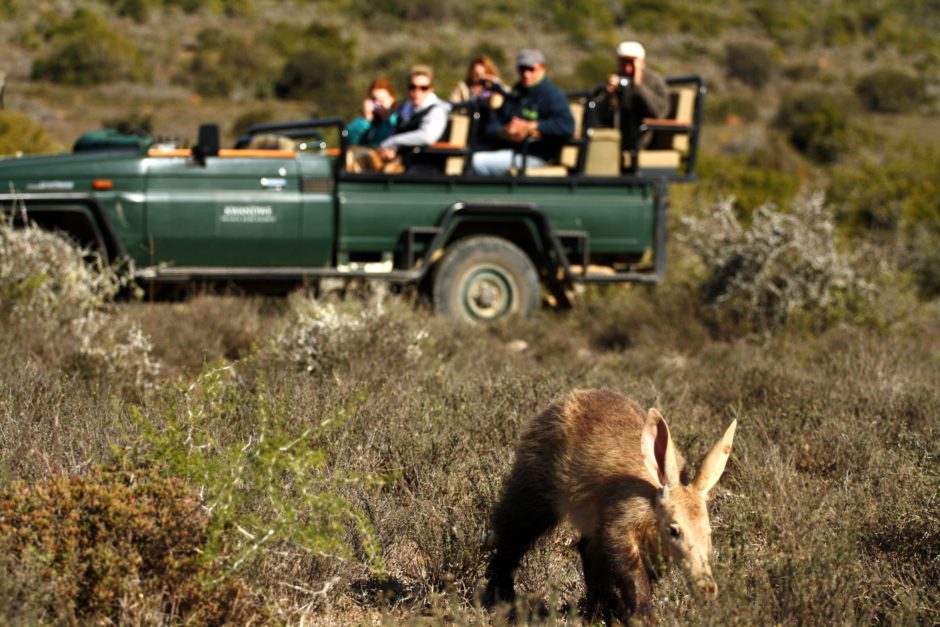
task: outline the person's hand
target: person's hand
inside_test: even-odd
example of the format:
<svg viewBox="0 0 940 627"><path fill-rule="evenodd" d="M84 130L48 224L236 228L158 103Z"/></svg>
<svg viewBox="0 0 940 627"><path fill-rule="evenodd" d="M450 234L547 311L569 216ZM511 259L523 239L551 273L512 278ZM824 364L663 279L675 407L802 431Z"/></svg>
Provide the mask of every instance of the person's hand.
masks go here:
<svg viewBox="0 0 940 627"><path fill-rule="evenodd" d="M641 85L643 82L643 77L645 64L645 60L637 59L634 63L634 81L636 85Z"/></svg>
<svg viewBox="0 0 940 627"><path fill-rule="evenodd" d="M389 162L395 159L397 155L397 151L395 148L387 147L378 147L378 153L384 162Z"/></svg>
<svg viewBox="0 0 940 627"><path fill-rule="evenodd" d="M370 98L368 98L363 101L363 117L367 120L371 122L374 118L374 114L375 102Z"/></svg>
<svg viewBox="0 0 940 627"><path fill-rule="evenodd" d="M528 137L537 131L537 122L523 119L514 116L502 129L500 134L505 139L514 143L521 143Z"/></svg>
<svg viewBox="0 0 940 627"><path fill-rule="evenodd" d="M620 77L617 73L608 74L606 86L606 91L610 94L615 94L619 88L620 82Z"/></svg>

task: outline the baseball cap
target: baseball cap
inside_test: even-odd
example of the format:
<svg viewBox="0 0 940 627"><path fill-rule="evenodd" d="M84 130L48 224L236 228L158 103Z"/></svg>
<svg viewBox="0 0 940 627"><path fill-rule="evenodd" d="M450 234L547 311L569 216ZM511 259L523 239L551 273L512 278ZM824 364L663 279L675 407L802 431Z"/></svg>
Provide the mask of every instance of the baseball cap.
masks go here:
<svg viewBox="0 0 940 627"><path fill-rule="evenodd" d="M537 49L523 49L518 54L516 64L518 66L525 66L529 67L537 65L545 65L545 58L542 52Z"/></svg>
<svg viewBox="0 0 940 627"><path fill-rule="evenodd" d="M645 48L639 42L633 41L624 41L619 44L616 49L616 53L618 57L624 57L641 59L645 59Z"/></svg>

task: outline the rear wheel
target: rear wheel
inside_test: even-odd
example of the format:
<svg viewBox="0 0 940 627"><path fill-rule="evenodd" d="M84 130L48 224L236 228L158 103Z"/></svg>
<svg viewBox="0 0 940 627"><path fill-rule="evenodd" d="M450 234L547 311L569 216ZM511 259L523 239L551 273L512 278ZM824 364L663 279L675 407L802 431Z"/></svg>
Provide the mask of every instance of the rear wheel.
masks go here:
<svg viewBox="0 0 940 627"><path fill-rule="evenodd" d="M539 284L536 270L528 256L514 244L501 238L486 236L476 236L461 240L450 247L436 269L433 285L433 297L435 309L438 313L473 322L491 322L513 315L534 316L539 302Z"/></svg>

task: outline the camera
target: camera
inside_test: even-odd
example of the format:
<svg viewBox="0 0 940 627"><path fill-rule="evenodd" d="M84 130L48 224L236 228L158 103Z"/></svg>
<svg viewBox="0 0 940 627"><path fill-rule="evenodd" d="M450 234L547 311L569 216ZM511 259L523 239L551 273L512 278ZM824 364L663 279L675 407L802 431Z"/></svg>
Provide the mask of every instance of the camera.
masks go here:
<svg viewBox="0 0 940 627"><path fill-rule="evenodd" d="M629 77L623 76L619 77L618 87L621 89L628 87L632 84L633 80Z"/></svg>

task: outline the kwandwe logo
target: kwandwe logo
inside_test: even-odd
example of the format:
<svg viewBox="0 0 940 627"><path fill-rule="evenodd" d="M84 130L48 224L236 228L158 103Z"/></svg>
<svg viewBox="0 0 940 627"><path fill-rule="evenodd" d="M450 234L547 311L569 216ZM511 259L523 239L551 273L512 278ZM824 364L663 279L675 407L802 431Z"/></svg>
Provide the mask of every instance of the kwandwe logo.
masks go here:
<svg viewBox="0 0 940 627"><path fill-rule="evenodd" d="M227 205L223 207L219 222L226 223L272 223L276 222L276 217L274 214L272 206L254 205Z"/></svg>
<svg viewBox="0 0 940 627"><path fill-rule="evenodd" d="M76 187L74 181L59 181L53 180L51 181L43 181L32 183L28 183L26 187L28 191L63 191L72 190Z"/></svg>

